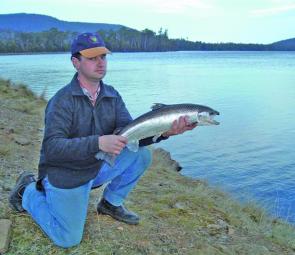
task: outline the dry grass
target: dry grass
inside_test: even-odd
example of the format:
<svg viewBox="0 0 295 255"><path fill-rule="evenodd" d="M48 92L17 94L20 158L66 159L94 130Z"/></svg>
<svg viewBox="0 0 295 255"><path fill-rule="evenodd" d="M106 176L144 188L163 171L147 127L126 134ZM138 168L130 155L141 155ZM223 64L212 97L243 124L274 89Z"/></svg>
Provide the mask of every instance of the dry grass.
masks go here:
<svg viewBox="0 0 295 255"><path fill-rule="evenodd" d="M32 114L40 112L40 108L43 108L46 102L44 99L43 94L40 96L35 95L26 85L22 84L14 84L12 83L8 80L1 80L0 78L0 91L2 100L6 100L7 101L12 100L16 103L10 105L10 109L19 111L25 113Z"/></svg>

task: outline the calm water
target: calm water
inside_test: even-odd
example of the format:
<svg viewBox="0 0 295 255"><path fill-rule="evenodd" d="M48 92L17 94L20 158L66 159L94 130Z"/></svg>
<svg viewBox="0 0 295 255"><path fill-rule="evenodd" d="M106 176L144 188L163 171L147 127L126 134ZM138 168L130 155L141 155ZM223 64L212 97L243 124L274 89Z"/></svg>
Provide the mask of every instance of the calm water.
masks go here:
<svg viewBox="0 0 295 255"><path fill-rule="evenodd" d="M222 125L211 127L199 127L193 131L161 143L183 167L182 174L207 180L210 184L219 186L228 191L241 200L246 201L253 198L267 208L273 215L282 217L295 223L295 120L294 116L295 102L295 52L169 52L167 53L115 53L109 57L109 71L104 81L116 87L122 95L131 113L135 117L149 110L150 106L155 102L168 103L181 103L188 102L208 105L220 112L219 120ZM46 88L48 98L71 79L74 71L68 54L58 54L54 55L34 55L0 56L0 76L28 84L35 92L40 93Z"/></svg>

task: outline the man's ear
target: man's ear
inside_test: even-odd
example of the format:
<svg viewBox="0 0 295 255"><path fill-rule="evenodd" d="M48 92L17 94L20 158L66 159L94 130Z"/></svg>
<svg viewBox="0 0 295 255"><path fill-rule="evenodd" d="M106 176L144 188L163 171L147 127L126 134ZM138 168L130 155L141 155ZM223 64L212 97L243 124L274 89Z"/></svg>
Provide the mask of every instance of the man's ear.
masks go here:
<svg viewBox="0 0 295 255"><path fill-rule="evenodd" d="M72 63L76 70L79 70L80 64L80 60L74 57L71 58L72 62Z"/></svg>

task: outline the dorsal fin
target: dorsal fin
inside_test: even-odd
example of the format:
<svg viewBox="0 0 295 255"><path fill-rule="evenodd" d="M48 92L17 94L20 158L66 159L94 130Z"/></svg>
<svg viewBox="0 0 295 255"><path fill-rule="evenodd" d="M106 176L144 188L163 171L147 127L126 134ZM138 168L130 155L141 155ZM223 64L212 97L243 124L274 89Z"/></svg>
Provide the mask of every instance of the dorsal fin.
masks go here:
<svg viewBox="0 0 295 255"><path fill-rule="evenodd" d="M166 104L158 103L154 103L151 108L152 110L156 110L161 108L165 106L166 106Z"/></svg>

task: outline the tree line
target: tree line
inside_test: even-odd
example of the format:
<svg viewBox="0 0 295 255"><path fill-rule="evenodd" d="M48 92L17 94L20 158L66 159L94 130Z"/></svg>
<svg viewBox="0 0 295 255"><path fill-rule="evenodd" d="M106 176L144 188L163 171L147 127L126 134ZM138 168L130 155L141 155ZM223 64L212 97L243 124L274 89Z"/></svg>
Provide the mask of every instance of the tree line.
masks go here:
<svg viewBox="0 0 295 255"><path fill-rule="evenodd" d="M169 39L168 35L168 31L161 28L157 33L149 29L146 29L139 31L123 27L118 30L102 30L96 31L101 35L109 49L114 52L148 52L171 51L183 51L206 50L211 51L234 50L240 51L247 50L259 51L264 50L271 50L271 45L255 44L229 43L206 43L199 41L194 42L183 39ZM68 32L60 31L55 28L49 29L51 30L40 32L27 32L0 31L0 53L19 53L42 52L66 52L70 51L70 42L79 34L75 32Z"/></svg>

